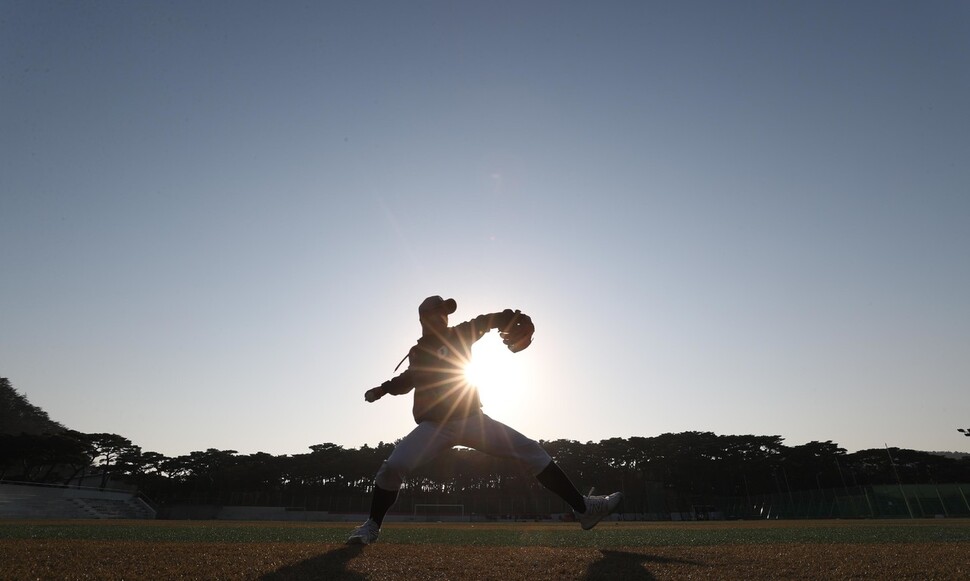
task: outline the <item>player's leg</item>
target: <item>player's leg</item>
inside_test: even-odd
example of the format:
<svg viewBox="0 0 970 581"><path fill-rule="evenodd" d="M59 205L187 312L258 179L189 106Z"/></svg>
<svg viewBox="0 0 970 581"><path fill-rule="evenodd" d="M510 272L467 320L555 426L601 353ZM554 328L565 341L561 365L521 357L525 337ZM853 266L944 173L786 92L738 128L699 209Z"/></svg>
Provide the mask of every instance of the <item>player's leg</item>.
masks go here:
<svg viewBox="0 0 970 581"><path fill-rule="evenodd" d="M385 490L397 491L401 486L405 477L411 473L415 468L432 460L444 450L451 447L455 444L454 434L448 423L442 423L426 421L418 425L404 438L397 444L392 452L379 469L374 483Z"/></svg>
<svg viewBox="0 0 970 581"><path fill-rule="evenodd" d="M543 471L536 475L536 479L544 486L561 497L572 509L583 530L589 530L606 517L614 513L623 499L623 493L617 492L603 496L593 496L592 489L587 496L581 495L569 478L555 462L550 462Z"/></svg>
<svg viewBox="0 0 970 581"><path fill-rule="evenodd" d="M587 530L596 525L601 519L615 511L622 499L622 494L618 492L605 496L583 496L561 469L536 441L501 423L483 414L468 423L459 443L489 454L516 460L528 466L541 484L564 500L574 511L583 528Z"/></svg>
<svg viewBox="0 0 970 581"><path fill-rule="evenodd" d="M559 496L576 511L581 512L585 511L585 504L583 496L538 442L524 435L510 427L483 414L469 419L460 443L491 455L515 460L526 465L542 485Z"/></svg>
<svg viewBox="0 0 970 581"><path fill-rule="evenodd" d="M577 513L584 513L586 510L585 498L574 485L568 477L554 461L550 460L548 464L540 473L536 474L537 480L546 488L559 496Z"/></svg>
<svg viewBox="0 0 970 581"><path fill-rule="evenodd" d="M450 431L443 428L443 424L431 422L423 422L396 445L390 456L383 462L375 478L375 487L368 521L356 529L347 541L351 544L369 544L377 540L384 518L397 499L398 492L405 477L420 465L431 460L447 448L453 446L453 438Z"/></svg>
<svg viewBox="0 0 970 581"><path fill-rule="evenodd" d="M533 475L540 474L553 460L539 443L508 426L484 414L476 414L462 420L451 423L461 426L456 435L457 444L470 447L487 454L516 461L526 466Z"/></svg>
<svg viewBox="0 0 970 581"><path fill-rule="evenodd" d="M548 466L535 477L545 487L558 495L569 504L584 530L589 530L604 518L616 510L622 500L622 493L618 492L603 496L594 496L591 489L589 496L582 496L568 477L555 462L550 462Z"/></svg>

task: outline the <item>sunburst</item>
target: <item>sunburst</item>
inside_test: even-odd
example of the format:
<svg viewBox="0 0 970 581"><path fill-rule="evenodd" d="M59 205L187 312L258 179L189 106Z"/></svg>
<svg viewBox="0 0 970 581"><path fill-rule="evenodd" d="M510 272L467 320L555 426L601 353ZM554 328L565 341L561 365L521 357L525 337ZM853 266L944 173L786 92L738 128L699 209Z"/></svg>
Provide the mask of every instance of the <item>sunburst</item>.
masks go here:
<svg viewBox="0 0 970 581"><path fill-rule="evenodd" d="M486 413L495 416L505 416L525 400L527 389L526 356L510 353L495 333L484 337L473 346L472 361L466 366L465 375L469 383L478 387Z"/></svg>

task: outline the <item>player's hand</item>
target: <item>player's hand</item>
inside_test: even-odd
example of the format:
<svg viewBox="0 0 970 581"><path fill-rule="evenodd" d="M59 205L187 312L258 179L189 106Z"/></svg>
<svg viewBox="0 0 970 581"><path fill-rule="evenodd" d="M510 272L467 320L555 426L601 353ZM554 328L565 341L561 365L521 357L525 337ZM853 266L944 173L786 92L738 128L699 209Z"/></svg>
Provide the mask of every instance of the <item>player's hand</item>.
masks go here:
<svg viewBox="0 0 970 581"><path fill-rule="evenodd" d="M383 397L387 393L380 387L376 387L366 391L364 395L365 401L372 403Z"/></svg>

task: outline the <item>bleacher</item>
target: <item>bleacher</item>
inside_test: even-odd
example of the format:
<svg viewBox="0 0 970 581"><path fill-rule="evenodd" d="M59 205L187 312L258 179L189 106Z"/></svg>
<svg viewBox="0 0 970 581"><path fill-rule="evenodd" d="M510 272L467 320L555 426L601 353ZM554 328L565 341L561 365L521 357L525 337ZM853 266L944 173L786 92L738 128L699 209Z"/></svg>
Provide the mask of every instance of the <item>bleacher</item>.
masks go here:
<svg viewBox="0 0 970 581"><path fill-rule="evenodd" d="M127 491L107 490L21 483L0 482L0 519L154 519L156 515L155 510L135 494Z"/></svg>

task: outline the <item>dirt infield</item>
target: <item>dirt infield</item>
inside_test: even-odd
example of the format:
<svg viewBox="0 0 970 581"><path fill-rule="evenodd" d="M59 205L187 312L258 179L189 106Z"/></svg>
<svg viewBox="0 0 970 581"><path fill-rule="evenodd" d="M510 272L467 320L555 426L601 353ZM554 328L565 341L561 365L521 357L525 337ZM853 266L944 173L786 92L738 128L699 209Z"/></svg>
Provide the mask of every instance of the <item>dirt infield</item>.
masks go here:
<svg viewBox="0 0 970 581"><path fill-rule="evenodd" d="M28 531L29 538L0 538L0 578L5 580L182 579L259 580L356 580L493 579L502 581L664 579L970 579L970 542L964 540L964 532L942 541L929 540L947 529L930 529L925 542L899 542L879 540L872 542L779 541L710 543L698 534L712 529L681 527L616 528L632 540L656 531L688 531L697 542L691 544L619 545L612 542L608 528L588 546L569 546L570 538L591 539L563 527L549 530L562 532L566 544L516 542L505 545L478 541L482 536L459 537L476 544L410 541L424 531L454 537L470 529L405 526L388 531L389 541L362 548L335 543L333 536L346 532L339 528L313 527L276 528L254 525L178 527L174 525L153 525L146 528L99 526L93 532L137 538L57 538L87 529L50 527ZM191 530L224 535L228 531L254 532L262 537L225 541L186 540ZM144 531L154 535L176 530L175 540L136 536ZM304 533L331 537L326 543L306 542ZM742 525L723 530L788 531ZM530 527L517 527L517 532L533 534ZM811 530L811 524L793 530Z"/></svg>
<svg viewBox="0 0 970 581"><path fill-rule="evenodd" d="M252 544L224 543L147 543L142 541L0 540L4 580L174 579L269 580L279 581L314 580L381 580L484 579L510 581L568 580L729 579L966 579L970 576L969 547L950 544L787 544L770 546L744 545L696 547L636 547L609 549L530 547L478 547L390 544L367 547L280 543Z"/></svg>

